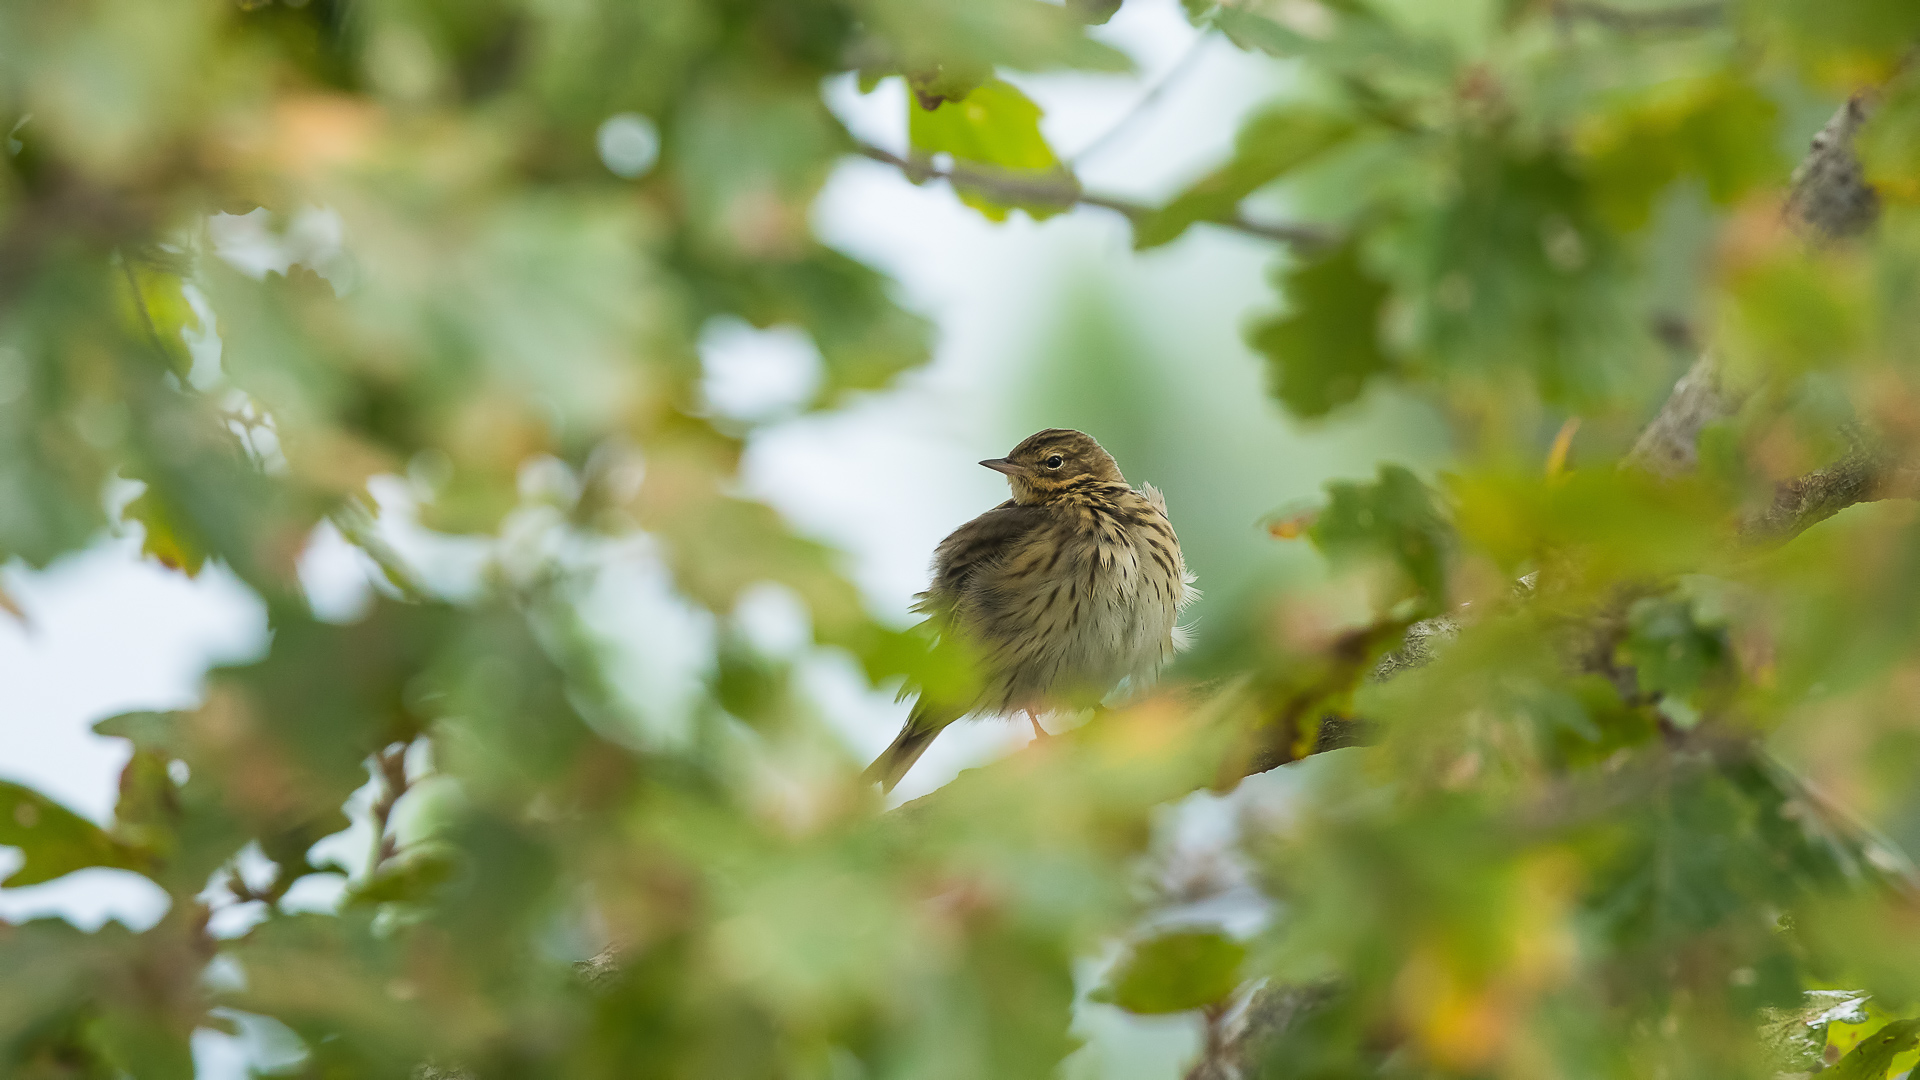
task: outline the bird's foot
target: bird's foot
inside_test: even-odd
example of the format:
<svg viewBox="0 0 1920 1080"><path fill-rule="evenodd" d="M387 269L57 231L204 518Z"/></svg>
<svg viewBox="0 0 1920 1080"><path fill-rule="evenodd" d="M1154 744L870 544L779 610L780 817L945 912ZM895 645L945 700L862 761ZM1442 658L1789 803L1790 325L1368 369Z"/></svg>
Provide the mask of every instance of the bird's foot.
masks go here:
<svg viewBox="0 0 1920 1080"><path fill-rule="evenodd" d="M1053 737L1041 726L1036 714L1028 710L1027 715L1034 732L1035 742L1050 739Z"/></svg>

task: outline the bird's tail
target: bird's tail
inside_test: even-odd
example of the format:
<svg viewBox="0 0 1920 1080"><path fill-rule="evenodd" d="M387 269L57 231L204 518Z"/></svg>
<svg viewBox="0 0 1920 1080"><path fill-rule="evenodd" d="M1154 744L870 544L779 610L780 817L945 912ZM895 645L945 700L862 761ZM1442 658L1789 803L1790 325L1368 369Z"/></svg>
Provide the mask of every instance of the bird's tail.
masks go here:
<svg viewBox="0 0 1920 1080"><path fill-rule="evenodd" d="M880 783L885 791L890 793L943 729L966 712L965 708L929 700L924 690L896 739L862 774L862 783Z"/></svg>
<svg viewBox="0 0 1920 1080"><path fill-rule="evenodd" d="M879 783L885 792L890 792L931 744L941 729L937 727L921 727L911 718L903 727L893 743L870 764L860 777L863 783Z"/></svg>

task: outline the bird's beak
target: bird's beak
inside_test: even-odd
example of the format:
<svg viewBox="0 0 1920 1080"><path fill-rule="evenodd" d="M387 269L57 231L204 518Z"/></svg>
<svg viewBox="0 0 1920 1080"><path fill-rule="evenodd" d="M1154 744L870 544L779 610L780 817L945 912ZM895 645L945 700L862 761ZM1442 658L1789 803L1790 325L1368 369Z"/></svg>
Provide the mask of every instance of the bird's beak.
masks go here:
<svg viewBox="0 0 1920 1080"><path fill-rule="evenodd" d="M985 467L1010 476L1024 476L1028 473L1024 467L1016 464L1006 458L981 460L979 464Z"/></svg>

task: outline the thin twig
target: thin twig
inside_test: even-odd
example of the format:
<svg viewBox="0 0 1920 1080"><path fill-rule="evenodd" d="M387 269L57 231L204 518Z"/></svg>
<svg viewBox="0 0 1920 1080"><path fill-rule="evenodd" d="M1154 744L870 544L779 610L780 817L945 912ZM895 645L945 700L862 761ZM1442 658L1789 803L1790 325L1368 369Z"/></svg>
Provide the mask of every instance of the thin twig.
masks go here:
<svg viewBox="0 0 1920 1080"><path fill-rule="evenodd" d="M983 170L957 162L948 170L935 169L930 162L910 160L871 144L859 143L855 147L861 155L896 168L913 181L941 179L956 187L979 191L999 202L1011 205L1027 204L1065 210L1077 205L1089 205L1118 212L1132 221L1156 212L1149 206L1116 197L1094 194L1082 190L1070 172L1030 177ZM1232 218L1210 222L1237 232L1316 250L1333 244L1338 238L1330 231L1312 226L1254 222L1237 213Z"/></svg>
<svg viewBox="0 0 1920 1080"><path fill-rule="evenodd" d="M1143 94L1135 104L1103 132L1067 159L1069 165L1075 165L1102 150L1155 106L1170 88L1184 78L1197 62L1211 38L1210 27L1201 30L1180 60L1159 80Z"/></svg>

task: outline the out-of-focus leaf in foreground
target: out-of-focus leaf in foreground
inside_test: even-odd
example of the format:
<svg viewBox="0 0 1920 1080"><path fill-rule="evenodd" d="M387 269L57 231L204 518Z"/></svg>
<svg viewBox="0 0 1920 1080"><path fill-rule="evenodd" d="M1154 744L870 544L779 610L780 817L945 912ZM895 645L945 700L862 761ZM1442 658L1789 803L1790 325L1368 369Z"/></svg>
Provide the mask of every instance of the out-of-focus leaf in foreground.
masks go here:
<svg viewBox="0 0 1920 1080"><path fill-rule="evenodd" d="M118 843L102 828L33 790L11 782L0 782L0 804L4 804L4 813L0 813L0 844L18 848L26 858L0 886L17 887L42 883L82 868L97 867L136 869L144 865L137 852Z"/></svg>
<svg viewBox="0 0 1920 1080"><path fill-rule="evenodd" d="M1093 1000L1109 1003L1137 1014L1159 1014L1180 1012L1218 1003L1238 987L1246 948L1219 933L1210 931L1171 931L1133 945L1109 975L1107 984L1094 992Z"/></svg>
<svg viewBox="0 0 1920 1080"><path fill-rule="evenodd" d="M575 0L565 3L0 4L0 546L8 633L65 627L52 582L138 531L145 560L255 595L268 628L259 651L215 665L192 696L97 722L123 763L111 822L95 824L16 780L0 784L0 845L20 851L10 890L96 867L143 875L165 895L151 926L0 921L0 1076L187 1078L199 1030L279 1031L290 1074L317 1078L1054 1077L1083 1067L1075 1009L1096 958L1121 954L1099 999L1205 1028L1199 1076L1754 1077L1827 1064L1879 1078L1914 1057L1919 839L1920 544L1910 506L1920 452L1917 8L1905 0L1712 3L1184 2L1201 46L1165 83L1053 75L1124 72L1154 5L1036 0ZM993 227L1016 210L1130 227L1153 285L1124 358L1090 337L1055 407L1123 418L1092 432L1158 481L1211 604L1191 658L1033 743L893 810L857 779L867 747L849 732L894 692L972 701L988 651L875 611L865 568L758 497L772 453L902 407L888 388L934 355L948 278L862 257L878 159L902 186L939 175ZM739 325L789 334L809 365L781 416L731 412L712 388ZM1315 429L1298 439L1249 408L1194 410L1233 363L1264 364L1272 404ZM907 84L906 148L874 149L841 88ZM832 481L888 492L898 448L837 439ZM1091 116L1125 119L1077 174L1047 140ZM1784 1062L1766 1029L1839 985L1845 1014L1802 1017ZM1230 148L1205 146L1194 103L1240 122ZM349 565L368 579L354 604L319 584ZM1238 323L1257 354L1213 357ZM10 729L53 721L9 700Z"/></svg>

